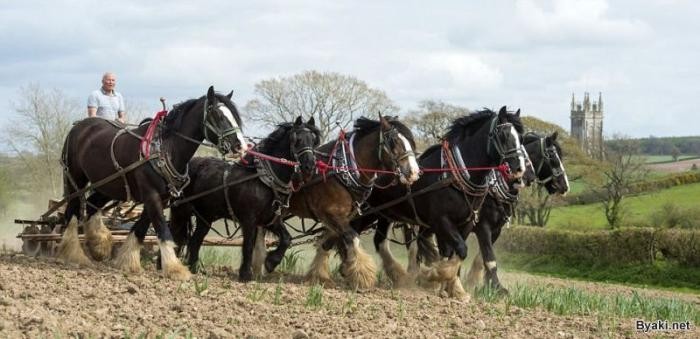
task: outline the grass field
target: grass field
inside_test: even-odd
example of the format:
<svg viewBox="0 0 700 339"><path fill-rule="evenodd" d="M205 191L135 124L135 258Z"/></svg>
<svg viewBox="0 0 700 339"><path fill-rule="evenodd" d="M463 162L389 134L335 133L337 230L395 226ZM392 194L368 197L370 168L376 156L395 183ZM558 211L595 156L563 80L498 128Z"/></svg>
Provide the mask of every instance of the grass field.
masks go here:
<svg viewBox="0 0 700 339"><path fill-rule="evenodd" d="M625 224L631 226L648 225L650 216L663 208L665 204L672 203L681 208L697 207L700 200L700 183L678 186L652 193L626 198L623 202L626 207L627 218ZM586 205L576 205L554 208L551 213L548 228L580 230L606 228L607 224L601 203L595 203Z"/></svg>

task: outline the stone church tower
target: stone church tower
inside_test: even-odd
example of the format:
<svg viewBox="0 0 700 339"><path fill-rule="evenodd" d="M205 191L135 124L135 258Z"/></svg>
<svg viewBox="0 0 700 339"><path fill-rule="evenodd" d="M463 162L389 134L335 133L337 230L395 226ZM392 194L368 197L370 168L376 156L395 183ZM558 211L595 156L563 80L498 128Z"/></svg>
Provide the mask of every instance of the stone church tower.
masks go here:
<svg viewBox="0 0 700 339"><path fill-rule="evenodd" d="M589 93L585 91L584 97L582 102L576 102L573 93L571 101L571 136L575 138L583 150L590 156L597 159L602 159L604 150L603 135L603 109L602 94L599 93L598 101L591 101L589 97Z"/></svg>

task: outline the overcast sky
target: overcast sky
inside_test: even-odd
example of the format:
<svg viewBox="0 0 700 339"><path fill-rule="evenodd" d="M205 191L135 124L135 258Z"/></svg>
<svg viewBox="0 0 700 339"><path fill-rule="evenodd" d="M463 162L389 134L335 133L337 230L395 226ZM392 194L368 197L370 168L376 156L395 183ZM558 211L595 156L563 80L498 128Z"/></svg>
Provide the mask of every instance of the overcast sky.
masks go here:
<svg viewBox="0 0 700 339"><path fill-rule="evenodd" d="M117 73L117 88L129 101L142 103L155 112L163 95L172 103L203 95L211 83L220 91L235 90L234 100L241 108L253 95L254 84L262 79L293 74L308 70L331 71L355 76L384 91L406 112L423 99L437 99L471 108L508 106L569 128L569 106L572 92L581 98L584 91L603 92L605 134L619 132L633 136L699 135L700 89L700 1L647 0L477 1L252 1L248 4L235 4L231 1L0 1L0 128L14 114L9 101L17 99L19 87L35 82L46 88L58 88L85 104L89 92L99 88L102 73L109 70Z"/></svg>

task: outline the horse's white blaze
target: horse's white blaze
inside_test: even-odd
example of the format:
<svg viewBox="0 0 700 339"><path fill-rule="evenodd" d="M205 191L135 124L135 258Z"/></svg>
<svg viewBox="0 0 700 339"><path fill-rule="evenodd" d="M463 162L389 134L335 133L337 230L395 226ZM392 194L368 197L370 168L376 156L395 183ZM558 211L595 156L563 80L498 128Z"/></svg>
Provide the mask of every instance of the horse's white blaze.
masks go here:
<svg viewBox="0 0 700 339"><path fill-rule="evenodd" d="M234 128L238 128L240 131L240 127L233 116L233 115L229 108L225 105L220 105L220 107L219 107L221 111L225 117L230 123ZM236 132L236 134L237 138L240 143L241 151L243 152L247 151L248 147L248 146L246 141L241 132Z"/></svg>
<svg viewBox="0 0 700 339"><path fill-rule="evenodd" d="M496 261L489 261L485 263L487 268L490 270L494 269L497 266Z"/></svg>
<svg viewBox="0 0 700 339"><path fill-rule="evenodd" d="M568 177L565 170L564 165L560 158L558 152L556 155L559 162L561 172L563 173L566 186L566 191L561 194L564 195L569 192L570 188Z"/></svg>
<svg viewBox="0 0 700 339"><path fill-rule="evenodd" d="M516 143L516 149L521 150L520 138L514 126L511 125L510 131L513 136ZM521 177L523 172L524 173L525 169L525 162L523 154L519 154L518 158L521 171Z"/></svg>
<svg viewBox="0 0 700 339"><path fill-rule="evenodd" d="M414 182L418 180L419 174L419 169L415 155L410 155L408 158L410 170L410 174L409 181ZM398 133L398 137L403 141L404 147L406 151L413 151L409 141L400 133Z"/></svg>

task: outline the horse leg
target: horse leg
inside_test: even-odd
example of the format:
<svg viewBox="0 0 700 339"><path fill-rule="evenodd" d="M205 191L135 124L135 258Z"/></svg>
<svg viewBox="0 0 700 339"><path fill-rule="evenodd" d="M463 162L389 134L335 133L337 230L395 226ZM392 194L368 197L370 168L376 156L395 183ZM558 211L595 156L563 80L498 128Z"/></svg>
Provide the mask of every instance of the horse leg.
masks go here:
<svg viewBox="0 0 700 339"><path fill-rule="evenodd" d="M349 280L350 286L354 289L368 289L372 287L376 284L376 267L370 255L363 250L360 244L359 235L351 228L341 235L341 249L340 253L342 259L341 272L345 278ZM341 222L337 225L343 225ZM345 229L343 228L335 228L338 229Z"/></svg>
<svg viewBox="0 0 700 339"><path fill-rule="evenodd" d="M243 282L247 282L253 279L252 260L256 238L258 235L258 228L255 222L250 220L239 220L242 231L243 239L242 254L242 258L239 270L239 281Z"/></svg>
<svg viewBox="0 0 700 339"><path fill-rule="evenodd" d="M176 254L180 257L184 248L188 241L192 225L191 221L192 209L191 205L187 204L176 207L171 207L170 212L170 221L169 225L172 236L176 246L175 250Z"/></svg>
<svg viewBox="0 0 700 339"><path fill-rule="evenodd" d="M267 254L267 249L265 243L265 238L267 231L263 226L256 226L256 233L255 242L251 260L252 264L252 271L254 277L259 278L263 276L263 267Z"/></svg>
<svg viewBox="0 0 700 339"><path fill-rule="evenodd" d="M100 210L111 198L98 192L94 192L88 199L87 210L88 221L83 226L84 232L86 237L87 249L92 258L97 261L101 261L111 256L112 251L113 239L111 232L103 223L102 214Z"/></svg>
<svg viewBox="0 0 700 339"><path fill-rule="evenodd" d="M459 273L462 262L466 256L467 248L464 240L450 221L443 217L437 229L442 231L438 236L446 251L442 254L450 259L433 263L429 268L423 270L421 279L433 282L439 282L444 286L448 296L463 300L468 301L469 297L464 290L459 277Z"/></svg>
<svg viewBox="0 0 700 339"><path fill-rule="evenodd" d="M324 248L323 244L328 241L333 241L332 236L328 230L326 230L321 238L315 243L316 251L315 256L305 277L306 281L312 284L320 284L326 287L332 287L335 285L330 275L328 267L328 262L330 255L330 248Z"/></svg>
<svg viewBox="0 0 700 339"><path fill-rule="evenodd" d="M407 285L407 271L396 260L393 256L390 250L390 242L388 239L388 232L390 225L389 221L384 218L380 218L377 222L377 228L374 237L374 245L381 258L383 268L392 282L393 286L399 287L403 287Z"/></svg>
<svg viewBox="0 0 700 339"><path fill-rule="evenodd" d="M275 250L271 251L267 256L265 260L265 268L268 273L273 272L275 268L279 265L283 258L288 248L290 247L292 238L290 234L284 226L284 225L280 220L270 225L270 229L273 233L277 235L278 239L278 244Z"/></svg>
<svg viewBox="0 0 700 339"><path fill-rule="evenodd" d="M64 198L74 193L87 185L88 181L87 177L82 172L78 173L70 173L70 169L67 169L67 172L64 172ZM67 202L66 208L64 214L64 219L65 225L68 225L73 217L77 217L77 219L82 221L81 204L80 197L75 197ZM71 182L71 177L75 181Z"/></svg>
<svg viewBox="0 0 700 339"><path fill-rule="evenodd" d="M68 201L64 216L64 227L62 237L57 249L56 256L65 262L70 263L75 263L79 265L91 265L91 262L84 252L79 240L78 231L78 219L81 219L81 200L77 197ZM74 193L76 189L71 183L68 177L68 173L64 173L64 197ZM87 179L83 174L74 176L77 188L84 187L87 183Z"/></svg>
<svg viewBox="0 0 700 339"><path fill-rule="evenodd" d="M145 213L146 206L143 212L133 226L124 244L123 244L118 248L117 253L113 260L113 265L117 268L128 273L140 273L142 269L140 261L140 252L143 242L146 233L150 222L147 213Z"/></svg>
<svg viewBox="0 0 700 339"><path fill-rule="evenodd" d="M78 223L77 219L74 215L68 224L66 229L63 234L57 250L56 256L64 261L64 262L87 266L92 265L91 261L84 253L78 237Z"/></svg>
<svg viewBox="0 0 700 339"><path fill-rule="evenodd" d="M491 226L487 224L482 227L480 227L475 230L476 232L481 254L483 258L483 265L486 274L484 278L485 283L496 289L499 294L507 294L508 292L500 283L497 274L497 268L496 259L492 244Z"/></svg>
<svg viewBox="0 0 700 339"><path fill-rule="evenodd" d="M198 273L200 265L199 264L199 253L205 237L208 233L211 228L211 223L197 216L196 219L196 226L192 235L189 239L187 243L188 261L187 261L189 269L191 273Z"/></svg>
<svg viewBox="0 0 700 339"><path fill-rule="evenodd" d="M151 193L150 195L146 195L144 201L145 211L153 224L158 238L158 242L162 267L162 273L164 277L176 280L190 280L191 274L187 268L181 264L174 250L175 245L168 226L165 220L163 213L162 201L157 193Z"/></svg>

